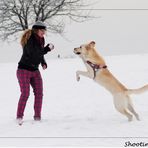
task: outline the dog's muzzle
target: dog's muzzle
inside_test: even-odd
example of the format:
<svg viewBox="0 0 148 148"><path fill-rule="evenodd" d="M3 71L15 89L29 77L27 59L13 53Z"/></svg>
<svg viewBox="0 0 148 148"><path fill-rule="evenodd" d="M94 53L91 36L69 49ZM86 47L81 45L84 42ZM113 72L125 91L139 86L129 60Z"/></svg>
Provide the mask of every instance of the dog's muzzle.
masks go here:
<svg viewBox="0 0 148 148"><path fill-rule="evenodd" d="M81 53L81 52L76 51L76 48L74 48L74 53L78 55L82 54Z"/></svg>

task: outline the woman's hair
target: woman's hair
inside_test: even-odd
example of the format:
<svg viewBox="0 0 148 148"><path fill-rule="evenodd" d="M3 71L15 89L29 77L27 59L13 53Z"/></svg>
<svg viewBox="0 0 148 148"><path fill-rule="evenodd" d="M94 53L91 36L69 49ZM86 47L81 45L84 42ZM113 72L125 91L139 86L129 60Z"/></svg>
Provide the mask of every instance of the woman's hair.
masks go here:
<svg viewBox="0 0 148 148"><path fill-rule="evenodd" d="M21 38L20 44L21 42L22 47L24 47L29 39L32 33L37 33L38 31L38 29L26 29L23 34Z"/></svg>
<svg viewBox="0 0 148 148"><path fill-rule="evenodd" d="M21 38L21 44L23 48L26 44L32 33L32 30L30 29L26 29L28 30L25 30Z"/></svg>

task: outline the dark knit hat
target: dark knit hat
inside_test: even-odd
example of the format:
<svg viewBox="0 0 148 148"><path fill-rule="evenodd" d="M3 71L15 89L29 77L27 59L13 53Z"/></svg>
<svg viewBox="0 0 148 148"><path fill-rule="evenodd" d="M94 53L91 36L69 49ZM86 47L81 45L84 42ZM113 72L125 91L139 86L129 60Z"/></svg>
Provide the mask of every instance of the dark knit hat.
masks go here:
<svg viewBox="0 0 148 148"><path fill-rule="evenodd" d="M35 23L32 27L32 29L45 29L45 31L47 27L46 27L45 23L41 21L39 21L35 22Z"/></svg>

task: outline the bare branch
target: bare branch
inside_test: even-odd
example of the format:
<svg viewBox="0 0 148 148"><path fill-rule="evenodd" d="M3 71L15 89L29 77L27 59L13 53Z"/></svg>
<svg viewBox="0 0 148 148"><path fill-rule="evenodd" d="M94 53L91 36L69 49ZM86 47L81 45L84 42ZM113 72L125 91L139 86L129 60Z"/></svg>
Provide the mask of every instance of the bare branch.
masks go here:
<svg viewBox="0 0 148 148"><path fill-rule="evenodd" d="M6 39L18 32L29 28L35 21L40 20L44 22L46 22L49 31L56 33L60 33L60 34L64 31L65 25L65 20L69 19L78 22L82 22L93 18L90 14L90 10L85 9L85 11L82 10L82 8L87 8L90 6L83 0L1 0L0 3L0 38Z"/></svg>

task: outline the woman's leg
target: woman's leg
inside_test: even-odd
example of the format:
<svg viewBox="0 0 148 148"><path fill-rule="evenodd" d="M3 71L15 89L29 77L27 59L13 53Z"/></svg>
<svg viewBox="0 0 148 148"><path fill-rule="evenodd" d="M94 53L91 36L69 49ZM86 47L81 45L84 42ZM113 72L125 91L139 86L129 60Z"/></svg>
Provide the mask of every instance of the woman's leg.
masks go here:
<svg viewBox="0 0 148 148"><path fill-rule="evenodd" d="M26 103L28 99L30 91L30 79L31 73L29 71L25 70L19 70L21 69L17 70L17 76L20 87L21 93L20 98L18 103L17 114L17 118L23 118L25 106L26 106Z"/></svg>
<svg viewBox="0 0 148 148"><path fill-rule="evenodd" d="M31 82L30 82L33 89L34 94L35 98L34 103L34 119L37 120L41 120L41 113L42 105L43 91L43 86L42 79L41 75L39 71L35 71L33 74L33 77L31 78Z"/></svg>

